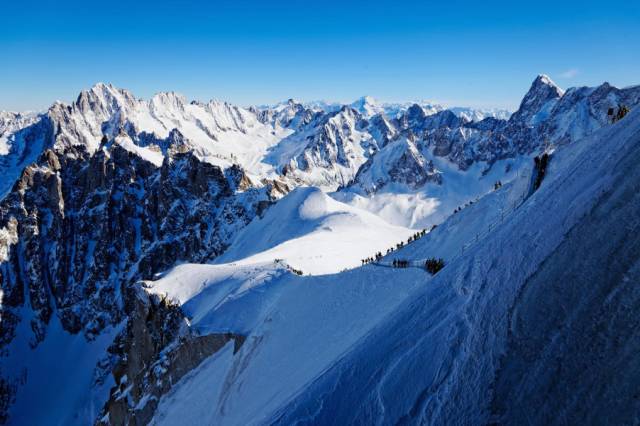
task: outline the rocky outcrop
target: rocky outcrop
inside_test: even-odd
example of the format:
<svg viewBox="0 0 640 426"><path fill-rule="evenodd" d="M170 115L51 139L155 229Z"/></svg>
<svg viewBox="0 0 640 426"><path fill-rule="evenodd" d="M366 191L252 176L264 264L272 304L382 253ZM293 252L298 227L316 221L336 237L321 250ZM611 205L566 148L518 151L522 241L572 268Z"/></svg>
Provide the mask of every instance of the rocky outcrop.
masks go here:
<svg viewBox="0 0 640 426"><path fill-rule="evenodd" d="M225 250L230 238L253 218L263 201L269 201L268 188L254 189L240 167L225 170L201 161L190 152L167 156L160 168L116 144L92 155L80 146L59 151L47 150L35 165L27 167L9 195L0 204L0 251L5 259L0 265L0 282L3 294L1 342L6 345L14 332L19 310L26 304L35 312L31 324L33 346L44 338L44 328L55 310L67 332L83 332L90 339L107 325L121 322L124 312L123 291L138 279L146 279L180 261L204 262L214 258Z"/></svg>
<svg viewBox="0 0 640 426"><path fill-rule="evenodd" d="M323 115L322 111L318 109L306 107L293 99L289 99L288 101L270 108L265 108L261 109L253 107L249 110L254 113L260 122L276 127L278 126L295 130L299 130L313 122L317 118Z"/></svg>
<svg viewBox="0 0 640 426"><path fill-rule="evenodd" d="M350 185L357 185L368 193L373 193L390 184L401 184L412 190L420 188L428 182L441 185L442 181L441 173L435 168L433 161L427 159L421 154L414 138L410 137L394 141L385 146L377 155L372 156L360 169Z"/></svg>
<svg viewBox="0 0 640 426"><path fill-rule="evenodd" d="M546 119L554 106L563 95L564 92L546 75L539 75L533 82L531 87L523 99L518 110L511 116L510 121L516 123L531 127Z"/></svg>
<svg viewBox="0 0 640 426"><path fill-rule="evenodd" d="M208 357L220 350L228 343L233 342L235 354L245 341L244 336L231 333L220 334L196 335L188 327L178 306L165 298L155 295L148 295L141 287L132 287L127 298L129 305L129 318L126 329L109 349L113 361L107 366L115 382L98 424L121 425L146 425L151 420L161 396L168 392L174 384Z"/></svg>
<svg viewBox="0 0 640 426"><path fill-rule="evenodd" d="M158 396L169 388L145 382L149 366L163 349L176 338L184 319L180 312L164 302L152 300L141 307L138 297L132 295L139 279L147 279L181 261L204 263L223 253L235 233L271 204L274 185L255 187L239 165L223 169L200 160L191 152L170 152L159 166L128 150L121 144L105 141L102 148L92 155L82 145L46 150L35 164L27 167L0 206L0 287L2 298L0 309L0 353L10 352L19 324L26 320L31 334L22 336L34 349L46 338L48 325L55 315L67 333L82 333L91 341L108 327L126 324L126 331L119 336L106 366L113 365L113 376L117 384L124 386L123 380L138 380L139 395L145 392ZM198 336L183 333L181 342L164 352L172 366L166 384L172 383L228 341L242 342L240 336ZM153 412L149 406L139 413L121 399L122 389L113 390L107 412L124 424L144 419ZM0 362L0 416L5 416L20 382L18 372L5 370Z"/></svg>

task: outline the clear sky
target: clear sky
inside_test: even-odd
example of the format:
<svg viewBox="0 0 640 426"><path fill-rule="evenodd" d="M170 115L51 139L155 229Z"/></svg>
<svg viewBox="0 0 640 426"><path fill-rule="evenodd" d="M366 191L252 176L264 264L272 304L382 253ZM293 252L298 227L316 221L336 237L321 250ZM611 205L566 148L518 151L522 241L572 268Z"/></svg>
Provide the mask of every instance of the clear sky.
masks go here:
<svg viewBox="0 0 640 426"><path fill-rule="evenodd" d="M291 97L305 101L318 99L350 101L366 93L384 101L428 99L454 105L515 107L537 74L548 73L561 87L598 84L606 80L619 87L640 83L640 0L605 1L454 1L351 1L345 0L265 1L165 1L161 0L65 1L2 1L0 27L0 110L46 109L54 100L72 101L81 89L103 80L128 89L143 99L159 91L177 90L191 99L207 100L214 97L243 105L275 102Z"/></svg>

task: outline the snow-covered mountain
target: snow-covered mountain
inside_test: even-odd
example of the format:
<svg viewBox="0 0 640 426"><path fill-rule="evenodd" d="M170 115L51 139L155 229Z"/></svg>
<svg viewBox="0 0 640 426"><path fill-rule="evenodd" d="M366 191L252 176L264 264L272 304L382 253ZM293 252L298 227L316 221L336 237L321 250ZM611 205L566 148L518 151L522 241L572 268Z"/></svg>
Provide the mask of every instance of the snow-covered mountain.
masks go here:
<svg viewBox="0 0 640 426"><path fill-rule="evenodd" d="M303 333L295 335L280 328L300 310L287 306L288 296L281 295L279 307L257 322L247 342L260 338L260 350L238 376L228 376L214 409L202 410L221 423L251 422L258 412L267 423L323 424L336 419L348 424L367 422L433 424L546 424L560 422L587 424L626 424L635 422L639 406L633 386L638 377L634 353L640 345L634 310L640 253L637 237L628 234L637 230L640 199L636 190L640 179L636 164L640 154L640 114L635 115L580 142L579 146L557 149L542 187L502 218L501 210L508 209L528 185L518 180L459 213L429 235L396 255L413 260L435 255L449 259L449 265L431 280L402 269L395 272L395 294L404 300L388 315L363 307L373 325L364 325L357 303L330 311L326 316L351 325L350 330L331 339L331 348L310 347ZM368 294L379 291L380 300L387 301L384 284L389 278L385 269L371 265L335 281L336 292L348 286L355 292L366 275ZM323 284L310 282L295 298L300 302L305 291L314 301L295 322L304 330L326 330L313 319L325 317L317 293ZM204 373L183 381L173 395L161 402L157 417L159 423L185 413L166 410L181 406L188 391ZM242 362L252 346L229 359L222 353L202 367L210 374ZM293 362L301 362L298 375L276 383L275 376ZM268 359L282 361L281 367L266 368L262 362ZM366 296L357 299L365 305Z"/></svg>
<svg viewBox="0 0 640 426"><path fill-rule="evenodd" d="M36 159L44 149L47 142L51 137L51 127L47 119L37 114L23 114L7 112L0 112L0 174L3 178L0 182L0 198L7 193L22 170Z"/></svg>
<svg viewBox="0 0 640 426"><path fill-rule="evenodd" d="M443 157L463 172L476 163L484 163L488 169L497 161L537 151L542 144L575 141L610 121L606 111L622 102L633 107L638 101L638 88L616 89L606 84L596 89L570 89L566 96L544 75L536 79L518 111L508 120L492 117L476 121L479 113L457 108L449 110L430 104L407 104L393 111L369 97L364 97L350 105L326 111L318 107L309 107L292 100L271 108L241 108L220 101L188 102L176 93L160 93L148 101L137 99L128 91L101 84L82 92L72 105L56 103L46 113L26 118L19 115L4 114L1 122L0 169L6 177L0 190L5 194L25 166L36 159L44 149L83 145L90 154L98 149L104 139L111 140L120 134L127 134L133 143L128 146L139 154L153 158L155 152L161 152L164 157L169 149L193 152L199 159L224 168L238 164L255 186L278 180L281 188L292 188L302 184L318 186L328 190L351 186L370 192L379 190L379 185L372 186L371 182L394 183L385 176L367 177L363 182L353 181L360 169L392 141L410 139L429 165L432 156ZM422 175L431 170L410 170L409 174ZM411 177L395 174L400 181L411 181ZM449 179L443 174L441 184L446 186Z"/></svg>
<svg viewBox="0 0 640 426"><path fill-rule="evenodd" d="M378 198L389 199L388 194L421 194L440 204L440 208L421 210L430 213L423 217L413 217L408 226L429 226L440 221L456 207L448 202L454 200L462 205L488 190L497 180L504 181L513 178L518 173L518 164L525 158L529 158L548 147L575 142L611 122L610 110L617 110L620 105L635 106L640 102L640 86L618 89L606 83L596 88L573 88L564 93L548 77L541 75L536 78L517 111L507 120L489 118L473 123L447 110L429 115L418 105L411 106L399 119L393 121L397 136L393 143L389 143L359 169L357 176L344 191L351 191L359 195L378 194ZM404 160L396 164L389 164L385 158L400 158ZM450 190L460 182L465 182L464 189ZM408 163L405 159L420 159ZM395 140L400 141L398 146L394 146ZM424 187L415 183L425 182ZM465 195L457 198L456 193Z"/></svg>
<svg viewBox="0 0 640 426"><path fill-rule="evenodd" d="M170 91L143 101L127 91L102 83L82 92L72 104L56 103L42 114L0 114L0 420L23 424L148 423L199 422L240 424L302 421L298 414L320 401L334 379L365 360L368 350L393 372L393 353L404 345L396 338L376 349L375 337L405 321L414 300L425 300L426 311L416 313L428 327L445 310L443 329L451 334L433 334L444 371L485 388L486 381L444 368L456 354L450 341L472 335L465 321L495 321L482 307L493 303L480 294L489 286L500 288L500 309L506 309L534 273L574 226L585 226L602 189L632 172L617 163L636 154L640 86L559 89L548 77L538 76L516 112L507 119L420 103L392 106L367 98L335 108L289 101L274 107L244 108L218 101L192 102ZM368 401L366 377L374 377L390 421L403 421L409 401L426 421L465 423L467 412L486 417L486 401L463 399L469 410L453 415L446 402L459 396L439 389L430 369L404 402L392 398L394 376L355 369L352 392L366 402L352 414L355 422L365 422L369 413L381 414ZM436 223L439 228L395 253L417 261L432 255L446 258L447 267L433 281L456 291L424 290L425 271L377 266L355 267ZM555 149L548 182L531 196L533 156ZM519 235L513 256L543 246L532 260L516 259L503 269L497 258L507 235ZM486 354L486 371L497 364L495 352L484 351L473 338L464 354ZM444 396L424 410L417 393L426 387ZM499 398L490 405L495 415L510 419L510 409ZM634 111L611 127L613 114L623 104ZM616 201L605 198L607 209L628 203L623 193ZM340 402L326 395L327 406L342 414ZM500 322L491 338L500 343L504 329ZM510 375L499 383L508 394ZM452 360L466 369L468 358ZM495 227L490 235L482 232L487 223ZM339 360L355 360L343 370ZM579 182L560 186L571 176ZM616 223L603 223L617 233ZM430 311L432 297L439 307ZM490 272L496 279L481 281Z"/></svg>
<svg viewBox="0 0 640 426"><path fill-rule="evenodd" d="M497 108L450 107L430 101L398 102L381 102L370 96L364 96L349 104L351 107L361 113L366 119L382 113L393 119L399 117L412 106L417 104L421 107L430 115L448 109L457 115L469 121L480 121L486 118L491 117L499 119L508 119L511 114L508 110ZM340 109L343 105L339 103L322 101L313 101L303 104L309 108L316 110L322 110L326 112L333 112ZM269 106L263 106L262 109L269 109Z"/></svg>
<svg viewBox="0 0 640 426"><path fill-rule="evenodd" d="M532 127L548 118L553 108L564 93L547 75L539 75L534 81L530 89L523 99L519 109L513 114L512 121L516 123L520 123L528 127Z"/></svg>
<svg viewBox="0 0 640 426"><path fill-rule="evenodd" d="M370 96L364 96L354 101L350 106L356 110L366 118L369 118L379 114L385 113L385 106L379 103L373 98Z"/></svg>
<svg viewBox="0 0 640 426"><path fill-rule="evenodd" d="M240 347L229 341L159 398L153 424L197 423L220 424L282 424L369 423L484 424L492 422L545 424L561 418L571 423L632 423L639 407L632 384L637 380L634 353L640 346L633 306L636 301L640 245L627 234L637 228L640 202L637 191L640 175L636 166L640 153L640 115L637 111L617 124L597 132L577 145L563 146L556 151L540 190L532 192L530 171L453 216L427 236L399 250L381 262L334 276L298 277L268 264L238 267L185 265L157 281L146 284L149 292L173 296L200 334L238 333L246 337ZM447 266L433 278L420 268L397 269L383 266L394 258L409 259L419 264L432 255L446 259ZM615 261L601 263L615 252Z"/></svg>

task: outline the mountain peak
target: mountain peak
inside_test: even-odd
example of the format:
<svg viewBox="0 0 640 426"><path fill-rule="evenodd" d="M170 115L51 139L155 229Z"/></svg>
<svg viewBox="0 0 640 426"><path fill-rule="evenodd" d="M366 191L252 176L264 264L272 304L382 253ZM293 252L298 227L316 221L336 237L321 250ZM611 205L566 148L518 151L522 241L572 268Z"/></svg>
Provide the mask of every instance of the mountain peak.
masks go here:
<svg viewBox="0 0 640 426"><path fill-rule="evenodd" d="M187 104L186 98L182 95L172 91L167 92L161 92L157 93L152 97L151 102L154 106L164 105L169 106L180 108Z"/></svg>
<svg viewBox="0 0 640 426"><path fill-rule="evenodd" d="M539 74L536 78L532 84L532 89L536 87L548 87L552 89L557 92L559 96L562 96L564 92L548 75L544 74Z"/></svg>
<svg viewBox="0 0 640 426"><path fill-rule="evenodd" d="M515 122L519 122L528 126L533 126L547 117L551 109L555 104L563 95L564 91L558 86L545 74L540 74L534 80L529 90L524 97L518 110L512 116L510 121Z"/></svg>
<svg viewBox="0 0 640 426"><path fill-rule="evenodd" d="M286 100L284 100L272 105L266 105L257 107L260 109L270 109L274 111L279 111L292 109L296 109L297 107L302 105L297 99L293 98L289 98Z"/></svg>
<svg viewBox="0 0 640 426"><path fill-rule="evenodd" d="M111 83L97 82L91 88L91 90L98 90L113 89L114 87Z"/></svg>
<svg viewBox="0 0 640 426"><path fill-rule="evenodd" d="M301 103L301 102L294 98L289 98L284 105L285 105L292 108L296 108L296 109L303 106Z"/></svg>
<svg viewBox="0 0 640 426"><path fill-rule="evenodd" d="M377 102L373 97L366 95L359 98L350 105L354 109L362 114L367 118L369 118L377 114L384 112L384 107Z"/></svg>
<svg viewBox="0 0 640 426"><path fill-rule="evenodd" d="M90 111L94 113L100 110L100 114L107 116L111 114L115 111L132 105L137 101L131 93L124 89L117 88L110 84L99 82L88 89L82 90L73 105L83 113Z"/></svg>
<svg viewBox="0 0 640 426"><path fill-rule="evenodd" d="M126 95L130 94L124 89L117 88L110 83L97 82L99 83L94 84L91 88L86 91L94 94L100 97L108 98L112 98L121 95Z"/></svg>
<svg viewBox="0 0 640 426"><path fill-rule="evenodd" d="M364 96L362 96L355 101L354 103L363 104L377 104L377 102L372 96L366 95Z"/></svg>

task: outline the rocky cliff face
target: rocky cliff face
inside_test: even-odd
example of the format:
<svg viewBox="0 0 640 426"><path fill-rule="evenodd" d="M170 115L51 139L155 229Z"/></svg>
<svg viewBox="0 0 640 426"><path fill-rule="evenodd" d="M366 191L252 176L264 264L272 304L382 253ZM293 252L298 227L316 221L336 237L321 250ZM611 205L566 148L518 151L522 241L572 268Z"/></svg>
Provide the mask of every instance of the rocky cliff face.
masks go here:
<svg viewBox="0 0 640 426"><path fill-rule="evenodd" d="M156 409L159 399L170 390L172 386L204 360L224 347L227 343L233 342L235 354L245 341L244 336L231 333L199 335L190 329L179 306L164 297L148 294L139 286L129 287L126 301L129 318L126 328L108 349L111 358L102 365L102 374L112 376L115 383L96 423L106 425L145 425L149 423Z"/></svg>
<svg viewBox="0 0 640 426"><path fill-rule="evenodd" d="M395 140L387 145L376 155L371 157L359 170L353 181L368 192L375 192L392 183L403 185L413 190L419 189L428 182L442 184L442 176L436 169L432 161L425 158L420 152L415 137L410 136Z"/></svg>
<svg viewBox="0 0 640 426"><path fill-rule="evenodd" d="M270 185L257 189L250 186L242 169L234 166L225 170L200 160L191 152L176 152L166 156L159 166L116 143L109 142L92 156L81 146L45 151L36 163L26 168L8 196L0 204L0 281L2 285L0 343L3 353L12 352L12 341L21 322L28 323L30 344L35 349L47 336L48 325L54 315L68 333L83 333L87 340L92 340L108 327L125 324L125 332L118 338L128 346L136 305L128 302L136 281L147 279L181 261L208 262L224 251L232 237L271 202ZM9 401L19 385L19 379L5 365L0 372L7 389L3 394ZM114 374L116 380L115 367L132 359L134 351L115 351ZM150 348L154 356L178 332L174 330ZM109 408L125 418L128 408ZM172 324L183 320L179 312L173 312ZM160 311L158 321L170 321ZM9 402L2 407L5 417ZM199 363L197 356L191 368Z"/></svg>
<svg viewBox="0 0 640 426"><path fill-rule="evenodd" d="M260 122L276 127L278 126L293 129L300 129L309 124L315 119L324 113L316 108L309 108L298 102L293 99L289 99L286 103L280 104L272 108L259 109L255 107L250 108L250 111L255 114Z"/></svg>
<svg viewBox="0 0 640 426"><path fill-rule="evenodd" d="M0 205L0 229L4 229L3 261L0 265L3 295L1 308L3 317L1 342L5 345L11 341L20 308L28 305L35 312L31 324L34 346L44 338L44 330L54 310L60 318L65 329L71 333L84 332L89 339L107 326L123 320L123 290L138 279L149 278L180 260L204 262L220 254L236 231L248 223L269 200L268 188L240 190L245 175L240 168L222 169L199 160L192 153L179 153L166 157L159 167L115 143L91 155L81 147L45 151L37 163L26 168L8 196Z"/></svg>

